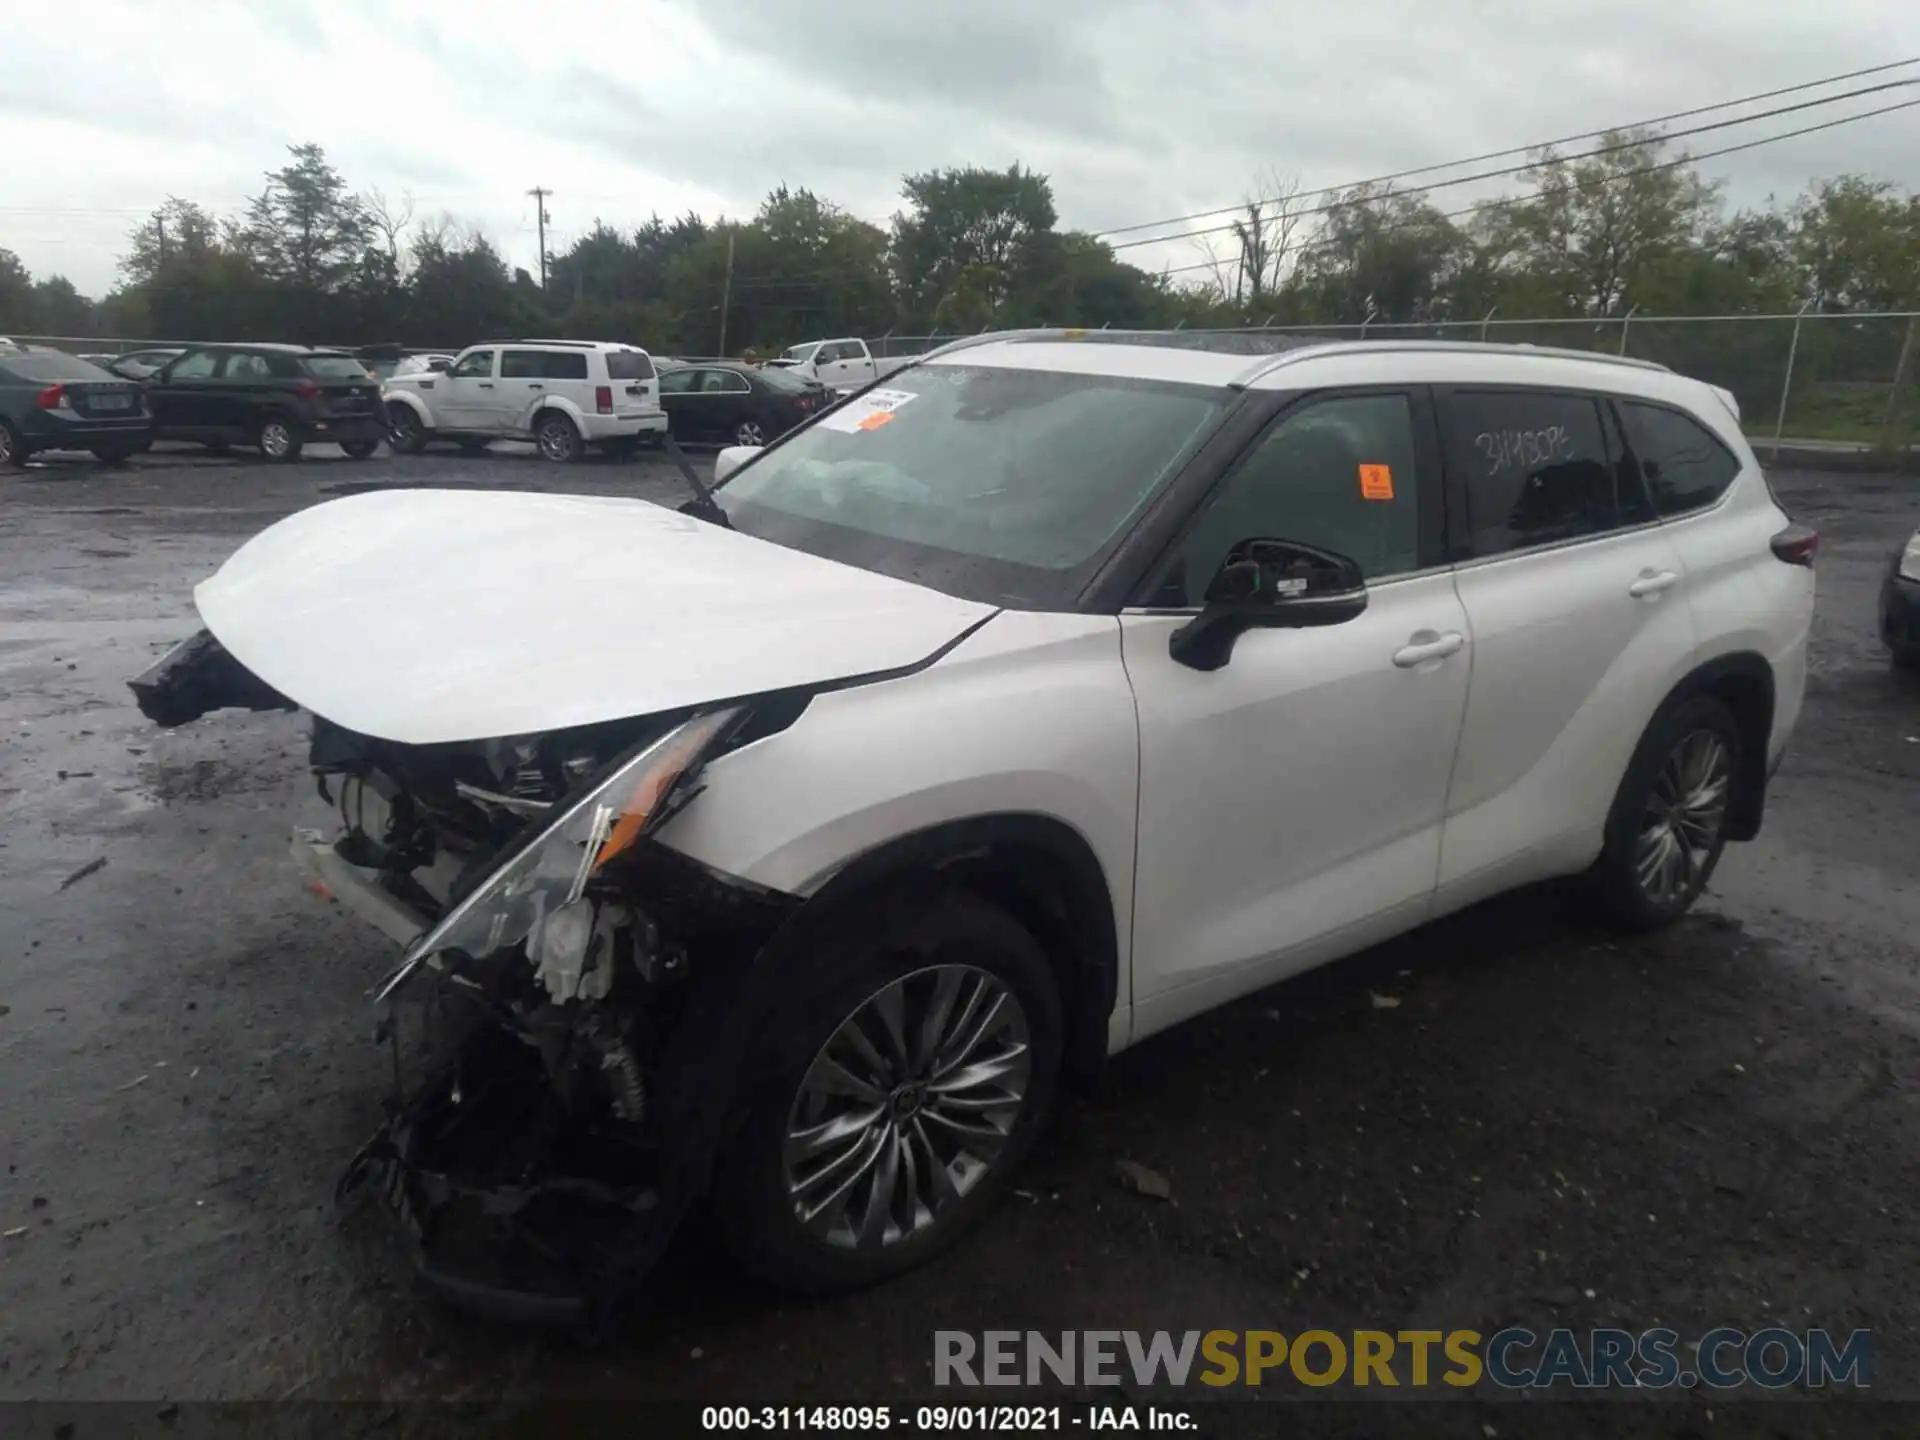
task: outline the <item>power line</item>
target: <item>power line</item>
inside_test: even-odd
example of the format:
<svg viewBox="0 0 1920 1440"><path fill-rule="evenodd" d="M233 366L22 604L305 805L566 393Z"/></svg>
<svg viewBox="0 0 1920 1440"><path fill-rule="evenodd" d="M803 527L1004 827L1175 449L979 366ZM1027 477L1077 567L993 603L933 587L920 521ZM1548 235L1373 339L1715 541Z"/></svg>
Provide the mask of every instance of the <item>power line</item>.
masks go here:
<svg viewBox="0 0 1920 1440"><path fill-rule="evenodd" d="M1686 137L1721 130L1887 90L1920 85L1920 78L1892 81L1739 117L1675 131L1661 132L1560 157L1564 161L1575 161L1663 144ZM1426 192L1515 175L1537 168L1535 161L1476 172L1416 188ZM1234 229L1238 221L1110 244L1113 251L1225 232ZM1331 213L1352 202L1336 201L1287 213L1284 218L1295 220ZM1712 154L1733 153L1723 150Z"/></svg>
<svg viewBox="0 0 1920 1440"><path fill-rule="evenodd" d="M1919 56L1711 104L1682 110L1625 125L1610 126L1527 145L1515 146L1454 161L1426 165L1378 176L1349 185L1325 187L1285 197L1274 197L1135 224L1088 232L1100 238L1225 214L1239 213L1249 204L1265 204L1284 199L1313 198L1355 188L1398 181L1624 131L1653 126L1868 76L1920 63Z"/></svg>
<svg viewBox="0 0 1920 1440"><path fill-rule="evenodd" d="M1570 185L1568 189L1574 191L1589 190L1639 176L1663 171L1753 149L1891 113L1920 106L1919 98L1695 155L1689 155L1632 170L1605 175ZM1434 219L1453 220L1493 209L1524 203L1520 197L1502 196L1411 222L1383 225L1376 233L1390 233L1428 223ZM1168 268L1156 273L1168 275L1213 268L1220 262L1210 260L1188 265ZM1332 247L1335 241L1316 241L1287 252L1296 256Z"/></svg>

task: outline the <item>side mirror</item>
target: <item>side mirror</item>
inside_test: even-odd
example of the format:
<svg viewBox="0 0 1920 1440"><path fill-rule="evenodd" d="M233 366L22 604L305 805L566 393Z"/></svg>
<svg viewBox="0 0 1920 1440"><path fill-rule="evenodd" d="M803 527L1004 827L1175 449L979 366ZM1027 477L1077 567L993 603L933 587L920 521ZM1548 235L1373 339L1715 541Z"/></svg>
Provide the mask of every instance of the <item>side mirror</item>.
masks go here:
<svg viewBox="0 0 1920 1440"><path fill-rule="evenodd" d="M1234 545L1208 587L1201 613L1170 636L1169 651L1176 663L1208 672L1227 665L1238 635L1251 628L1304 628L1346 623L1364 612L1368 599L1364 576L1356 561L1334 552L1277 539L1250 539Z"/></svg>
<svg viewBox="0 0 1920 1440"><path fill-rule="evenodd" d="M754 446L732 446L721 450L716 457L712 483L717 486L759 453L762 447Z"/></svg>

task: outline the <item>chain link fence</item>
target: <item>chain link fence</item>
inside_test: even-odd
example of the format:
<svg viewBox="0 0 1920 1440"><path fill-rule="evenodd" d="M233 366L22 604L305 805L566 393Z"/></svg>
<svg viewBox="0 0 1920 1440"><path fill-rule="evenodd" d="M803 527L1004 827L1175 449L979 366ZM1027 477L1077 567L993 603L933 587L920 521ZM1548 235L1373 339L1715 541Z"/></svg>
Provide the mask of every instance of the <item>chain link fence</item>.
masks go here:
<svg viewBox="0 0 1920 1440"><path fill-rule="evenodd" d="M1431 340L1521 344L1597 352L1646 360L1724 388L1736 397L1748 435L1763 445L1790 442L1820 446L1902 448L1912 443L1920 411L1920 312L1730 316L1657 316L1637 314L1598 320L1545 320L1488 316L1479 320L1436 323L1246 327L1221 331L1179 331L1181 335L1300 336L1339 340ZM877 356L891 357L921 355L964 336L954 333L908 336L890 333L867 341Z"/></svg>

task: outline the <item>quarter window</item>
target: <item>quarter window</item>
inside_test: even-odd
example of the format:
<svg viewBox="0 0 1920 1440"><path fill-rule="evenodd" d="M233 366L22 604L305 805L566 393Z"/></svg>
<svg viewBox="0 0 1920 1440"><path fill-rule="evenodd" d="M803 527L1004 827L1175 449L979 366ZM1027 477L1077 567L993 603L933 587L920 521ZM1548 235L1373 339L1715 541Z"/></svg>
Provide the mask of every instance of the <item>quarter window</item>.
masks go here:
<svg viewBox="0 0 1920 1440"><path fill-rule="evenodd" d="M541 373L544 378L582 380L589 378L586 353L578 351L550 351L540 354L542 365Z"/></svg>
<svg viewBox="0 0 1920 1440"><path fill-rule="evenodd" d="M1676 411L1642 403L1622 401L1630 442L1660 516L1668 518L1710 506L1727 490L1739 472L1740 464L1723 443L1696 421Z"/></svg>
<svg viewBox="0 0 1920 1440"><path fill-rule="evenodd" d="M1370 580L1418 569L1418 517L1412 414L1406 395L1383 394L1334 398L1313 403L1281 419L1234 470L1205 509L1181 549L1180 569L1155 597L1154 604L1197 605L1232 547L1249 539L1283 540L1333 551L1356 561Z"/></svg>
<svg viewBox="0 0 1920 1440"><path fill-rule="evenodd" d="M1589 396L1538 391L1453 391L1447 399L1447 462L1465 495L1471 554L1482 557L1603 534L1648 517L1632 490L1623 498L1620 491L1628 476L1610 441L1599 404Z"/></svg>

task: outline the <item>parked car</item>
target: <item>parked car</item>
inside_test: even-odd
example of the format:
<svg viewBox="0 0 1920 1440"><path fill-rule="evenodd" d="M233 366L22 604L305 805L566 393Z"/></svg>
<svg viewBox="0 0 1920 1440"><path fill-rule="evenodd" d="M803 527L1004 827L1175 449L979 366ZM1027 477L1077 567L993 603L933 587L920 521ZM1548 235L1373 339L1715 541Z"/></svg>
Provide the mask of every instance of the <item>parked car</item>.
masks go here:
<svg viewBox="0 0 1920 1440"><path fill-rule="evenodd" d="M123 379L82 358L57 350L0 341L0 468L20 466L34 453L51 450L85 450L108 462L122 461L145 441L153 424L138 384Z"/></svg>
<svg viewBox="0 0 1920 1440"><path fill-rule="evenodd" d="M194 592L204 630L133 683L145 713L171 726L223 705L311 711L313 766L344 819L337 837L295 840L316 885L405 947L381 1003L429 1005L448 1058L422 1070L344 1183L374 1177L421 1242L428 1282L502 1313L577 1314L636 1277L703 1193L723 1239L761 1273L811 1291L868 1284L926 1261L1005 1194L1064 1082L1091 1083L1106 1056L1196 1014L1520 884L1576 875L1621 926L1665 926L1692 907L1730 841L1751 839L1804 698L1816 538L1778 507L1723 392L1644 362L1497 344L1312 343L1254 358L1119 336L1028 333L950 345L762 450L729 449L680 514L634 498L393 490L305 508L252 539ZM413 1045L424 1015L381 1032Z"/></svg>
<svg viewBox="0 0 1920 1440"><path fill-rule="evenodd" d="M658 379L650 355L642 348L611 342L531 339L489 342L464 349L445 372L394 376L384 389L394 449L416 454L434 440L451 440L470 452L500 438L532 439L543 457L556 462L578 461L590 446L615 454L631 453L641 437L663 434L669 424L660 404Z"/></svg>
<svg viewBox="0 0 1920 1440"><path fill-rule="evenodd" d="M1883 584L1880 602L1880 635L1897 667L1920 672L1920 531L1916 531L1900 552L1894 556Z"/></svg>
<svg viewBox="0 0 1920 1440"><path fill-rule="evenodd" d="M659 379L661 403L667 415L670 434L682 441L716 441L731 445L760 446L828 407L835 397L825 387L784 370L770 370L735 361L661 368Z"/></svg>
<svg viewBox="0 0 1920 1440"><path fill-rule="evenodd" d="M103 362L103 367L125 378L136 380L146 380L172 360L185 353L184 348L156 348L117 355Z"/></svg>
<svg viewBox="0 0 1920 1440"><path fill-rule="evenodd" d="M361 361L347 352L280 344L250 343L196 346L166 364L147 381L147 398L155 416L155 439L196 441L218 452L237 444L256 447L271 461L297 461L307 443L336 443L353 459L372 455L384 433L379 389Z"/></svg>
<svg viewBox="0 0 1920 1440"><path fill-rule="evenodd" d="M817 380L829 388L843 392L851 391L914 363L915 356L878 360L871 353L865 341L857 338L807 342L788 349L767 364Z"/></svg>

